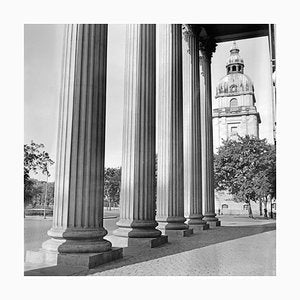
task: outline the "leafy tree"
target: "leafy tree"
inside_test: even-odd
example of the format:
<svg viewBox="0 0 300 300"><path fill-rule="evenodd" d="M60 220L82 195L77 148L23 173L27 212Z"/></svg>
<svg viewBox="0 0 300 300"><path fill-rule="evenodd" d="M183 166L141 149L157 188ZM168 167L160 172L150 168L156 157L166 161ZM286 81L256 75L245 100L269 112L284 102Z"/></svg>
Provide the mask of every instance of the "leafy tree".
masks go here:
<svg viewBox="0 0 300 300"><path fill-rule="evenodd" d="M33 207L38 207L43 205L46 191L45 185L46 181L40 181L36 179L30 179L30 184L26 186L30 189L26 192L25 196L27 196L27 199L25 199L25 205L32 204ZM50 182L48 183L46 203L47 206L55 204L54 203L54 182Z"/></svg>
<svg viewBox="0 0 300 300"><path fill-rule="evenodd" d="M249 210L249 217L253 217L251 206L251 201L258 201L261 197L265 197L270 193L275 194L276 186L276 158L274 146L267 143L266 139L260 139L253 137L249 137L248 135L244 137L239 137L236 139L230 139L223 141L223 145L218 150L218 152L215 156L215 162L214 166L215 170L215 188L218 190L227 190L238 201L243 201L248 204Z"/></svg>
<svg viewBox="0 0 300 300"><path fill-rule="evenodd" d="M50 158L48 153L43 150L44 146L43 144L37 144L32 141L29 145L27 144L24 145L24 200L26 204L32 199L34 192L34 181L30 177L30 172L37 174L40 170L44 174L49 177L50 174L48 169L49 165L53 165L54 163Z"/></svg>
<svg viewBox="0 0 300 300"><path fill-rule="evenodd" d="M120 196L121 175L121 168L105 168L104 179L104 195L106 202L107 200L109 204L109 208L111 211L111 206L113 202L119 204Z"/></svg>
<svg viewBox="0 0 300 300"><path fill-rule="evenodd" d="M24 202L25 206L29 204L33 204L32 201L34 199L39 197L38 195L42 193L42 191L41 187L37 187L36 184L36 182L37 180L29 178L24 186Z"/></svg>

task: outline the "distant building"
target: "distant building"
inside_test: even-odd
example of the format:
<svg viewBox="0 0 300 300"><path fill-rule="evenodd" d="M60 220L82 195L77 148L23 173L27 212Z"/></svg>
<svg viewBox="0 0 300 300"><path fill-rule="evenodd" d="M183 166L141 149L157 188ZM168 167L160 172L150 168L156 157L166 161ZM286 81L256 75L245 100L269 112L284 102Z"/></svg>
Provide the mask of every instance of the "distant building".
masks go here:
<svg viewBox="0 0 300 300"><path fill-rule="evenodd" d="M259 137L259 125L261 122L260 116L255 105L256 101L254 91L254 86L250 78L244 74L244 63L243 59L240 55L235 41L230 51L230 55L226 64L227 75L220 80L216 88L216 94L215 99L217 106L213 111L213 133L214 153L222 144L222 140L226 140L229 138L235 139L238 135L243 136L247 135ZM248 214L248 204L233 201L233 197L228 192L224 191L215 193L215 202L216 212L223 214ZM251 202L253 213L259 214L259 203Z"/></svg>
<svg viewBox="0 0 300 300"><path fill-rule="evenodd" d="M259 138L259 125L261 122L259 114L257 111L255 104L254 86L250 78L244 74L244 62L235 43L235 41L230 51L230 55L226 64L227 75L221 79L216 88L216 93L215 100L218 108L213 109L213 124L214 152L222 145L222 139L226 140L229 138L235 138L238 134L239 136L252 135Z"/></svg>

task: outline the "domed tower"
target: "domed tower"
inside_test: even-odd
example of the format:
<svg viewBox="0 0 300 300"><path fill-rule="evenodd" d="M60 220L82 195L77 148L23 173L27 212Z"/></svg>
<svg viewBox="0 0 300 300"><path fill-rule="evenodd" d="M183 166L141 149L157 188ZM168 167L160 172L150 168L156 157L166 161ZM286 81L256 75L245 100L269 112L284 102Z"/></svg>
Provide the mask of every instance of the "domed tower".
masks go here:
<svg viewBox="0 0 300 300"><path fill-rule="evenodd" d="M213 106L218 108L213 109L213 126L214 148L215 150L222 145L222 139L235 138L239 135L241 136L250 135L258 137L259 135L259 124L261 121L255 105L254 87L252 82L249 77L244 74L244 62L239 53L236 43L234 42L230 51L230 55L226 64L227 75L221 79L216 88L215 105Z"/></svg>

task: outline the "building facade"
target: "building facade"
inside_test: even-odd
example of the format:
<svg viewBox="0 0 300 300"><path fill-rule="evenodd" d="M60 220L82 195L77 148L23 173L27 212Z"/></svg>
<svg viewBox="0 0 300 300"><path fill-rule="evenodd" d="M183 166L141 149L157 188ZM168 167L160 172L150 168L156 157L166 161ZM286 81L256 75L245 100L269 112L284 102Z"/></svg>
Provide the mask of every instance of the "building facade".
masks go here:
<svg viewBox="0 0 300 300"><path fill-rule="evenodd" d="M235 41L230 51L230 55L226 63L226 69L227 73L219 82L216 88L216 93L215 100L217 108L213 109L213 123L214 151L216 152L218 147L222 146L222 140L226 140L229 138L236 138L238 135L243 136L247 135L259 137L259 125L261 122L259 114L256 109L255 102L254 86L250 78L244 74L244 63L243 59L240 55Z"/></svg>

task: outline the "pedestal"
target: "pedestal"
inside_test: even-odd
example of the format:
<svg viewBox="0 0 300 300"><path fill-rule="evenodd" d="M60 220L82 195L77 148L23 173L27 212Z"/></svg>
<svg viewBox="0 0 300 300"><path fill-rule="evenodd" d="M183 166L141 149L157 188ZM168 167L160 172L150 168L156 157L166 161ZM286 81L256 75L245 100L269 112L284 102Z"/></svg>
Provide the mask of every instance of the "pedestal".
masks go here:
<svg viewBox="0 0 300 300"><path fill-rule="evenodd" d="M166 230L163 229L161 230L164 235L168 236L168 240L170 241L179 239L184 237L188 237L192 235L193 233L193 229L192 229L188 228L190 229L176 230L170 230L166 229Z"/></svg>
<svg viewBox="0 0 300 300"><path fill-rule="evenodd" d="M208 223L204 223L206 224L189 225L189 228L192 229L193 229L193 233L199 233L205 231L203 230L208 230L210 227Z"/></svg>
<svg viewBox="0 0 300 300"><path fill-rule="evenodd" d="M215 220L217 221L207 221L207 225L208 223L210 228L215 228L221 226L221 221L219 220Z"/></svg>
<svg viewBox="0 0 300 300"><path fill-rule="evenodd" d="M160 237L150 238L137 238L123 237L112 235L110 235L105 238L108 240L112 243L113 246L118 247L127 248L125 247L136 248L140 248L147 249L157 247L167 243L168 241L168 237L164 235L158 236Z"/></svg>
<svg viewBox="0 0 300 300"><path fill-rule="evenodd" d="M119 259L123 257L123 249L121 248L112 247L112 249L108 251L99 253L80 253L58 254L57 261L57 265L62 266L74 266L83 267L89 269L91 269L103 264Z"/></svg>
<svg viewBox="0 0 300 300"><path fill-rule="evenodd" d="M123 248L112 247L112 249L108 251L99 253L65 253L61 254L57 251L52 251L41 249L38 251L26 251L25 267L25 271L32 269L38 269L45 268L53 266L69 266L90 269L123 257Z"/></svg>

